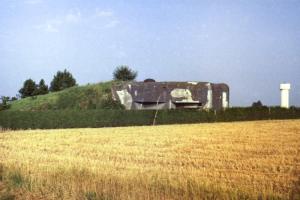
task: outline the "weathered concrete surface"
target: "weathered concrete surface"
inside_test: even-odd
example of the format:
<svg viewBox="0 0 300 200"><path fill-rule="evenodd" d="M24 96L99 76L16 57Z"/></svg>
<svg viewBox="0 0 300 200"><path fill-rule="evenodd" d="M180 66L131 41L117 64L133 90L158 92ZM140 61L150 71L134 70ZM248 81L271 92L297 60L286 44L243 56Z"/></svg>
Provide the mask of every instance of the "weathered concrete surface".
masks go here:
<svg viewBox="0 0 300 200"><path fill-rule="evenodd" d="M148 81L146 82L124 82L113 85L112 89L112 93L114 100L119 100L128 110L133 109L173 109L184 108L207 109L219 110L229 107L229 87L225 84L217 84L205 82L158 82Z"/></svg>

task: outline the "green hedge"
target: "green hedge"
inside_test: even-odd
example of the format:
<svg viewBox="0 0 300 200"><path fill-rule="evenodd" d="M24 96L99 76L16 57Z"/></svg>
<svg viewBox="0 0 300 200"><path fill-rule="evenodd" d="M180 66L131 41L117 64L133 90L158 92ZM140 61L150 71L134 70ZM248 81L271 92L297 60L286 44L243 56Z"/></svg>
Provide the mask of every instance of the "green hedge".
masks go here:
<svg viewBox="0 0 300 200"><path fill-rule="evenodd" d="M19 129L44 129L67 128L101 127L129 126L152 125L155 114L154 110L131 111L119 110L106 110L65 110L43 111L14 111L6 110L0 112L0 125L2 128ZM212 111L182 110L159 110L156 120L156 124L171 124L190 123L213 122L247 121L254 120L281 119L293 119L300 118L300 108L283 109L276 107L271 108L265 107L260 108L231 108L224 111L220 111L216 112Z"/></svg>

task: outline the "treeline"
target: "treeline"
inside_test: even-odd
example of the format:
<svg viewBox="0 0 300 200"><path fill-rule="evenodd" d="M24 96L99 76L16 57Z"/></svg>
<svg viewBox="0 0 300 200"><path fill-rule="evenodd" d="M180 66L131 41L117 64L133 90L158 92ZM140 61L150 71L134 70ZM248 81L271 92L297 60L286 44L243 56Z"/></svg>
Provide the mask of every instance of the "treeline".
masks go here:
<svg viewBox="0 0 300 200"><path fill-rule="evenodd" d="M19 91L21 98L31 97L34 96L47 94L50 92L54 92L63 90L67 88L72 87L76 85L76 81L72 74L65 69L64 71L59 71L54 75L53 79L50 84L50 89L45 83L44 79L39 80L41 81L37 84L31 79L27 79L23 84L23 86Z"/></svg>
<svg viewBox="0 0 300 200"><path fill-rule="evenodd" d="M37 83L31 79L29 79L25 80L22 87L19 91L19 95L15 97L3 96L0 98L0 111L5 110L10 108L11 102L18 100L18 97L23 98L30 97L34 97L34 96L47 94L50 92L54 92L62 90L76 85L76 81L73 77L71 73L66 70L62 71L58 71L51 82L50 89L45 83L44 79L40 80L39 84L35 84Z"/></svg>
<svg viewBox="0 0 300 200"><path fill-rule="evenodd" d="M71 110L41 111L29 112L31 111L6 111L0 112L0 125L2 128L17 129L44 129L67 128L107 127L126 126L130 126L153 125L156 110L121 110L103 109L101 110ZM232 108L222 111L212 111L182 110L162 110L157 113L156 124L160 125L165 124L201 123L206 122L222 122L243 121L260 120L283 119L300 119L300 108L285 109L277 107L262 107L260 108L249 107L245 108Z"/></svg>
<svg viewBox="0 0 300 200"><path fill-rule="evenodd" d="M20 97L23 98L47 94L50 92L55 92L63 90L67 88L72 87L77 85L76 80L70 72L65 69L64 71L58 71L54 76L51 82L49 87L45 83L44 79L40 80L39 84L38 84L30 78L30 79L25 80L22 87L19 91ZM116 80L126 81L133 80L137 77L137 71L134 71L127 66L125 65L121 65L116 68L113 73L113 79Z"/></svg>
<svg viewBox="0 0 300 200"><path fill-rule="evenodd" d="M72 87L76 85L76 80L70 72L65 69L64 71L58 71L54 76L50 84L50 88L45 82L42 78L38 84L37 85L35 81L30 78L24 81L22 88L18 91L20 94L16 96L18 97L12 97L13 100L17 100L19 95L21 98L31 97L34 96L47 94L50 92L55 92L63 90L67 88ZM113 80L129 81L134 80L136 79L137 75L137 71L132 70L129 66L124 65L123 65L116 67L116 68L113 73Z"/></svg>

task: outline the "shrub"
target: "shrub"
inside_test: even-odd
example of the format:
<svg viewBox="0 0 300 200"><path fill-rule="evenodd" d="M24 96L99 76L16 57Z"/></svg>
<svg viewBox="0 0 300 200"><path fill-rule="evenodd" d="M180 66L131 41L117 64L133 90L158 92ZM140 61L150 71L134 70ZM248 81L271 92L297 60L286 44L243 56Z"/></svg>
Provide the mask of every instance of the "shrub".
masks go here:
<svg viewBox="0 0 300 200"><path fill-rule="evenodd" d="M117 101L113 100L111 93L110 92L102 102L101 104L101 108L106 109L120 109L124 110L125 108L123 104L122 105L120 101Z"/></svg>
<svg viewBox="0 0 300 200"><path fill-rule="evenodd" d="M18 129L39 129L62 128L73 128L96 127L134 126L145 125L152 125L155 114L155 110L134 110L100 109L95 109L91 110L66 110L32 111L11 111L9 110L0 112L0 124L3 128ZM298 108L293 109L271 108L261 107L263 108L233 108L222 111L215 112L211 111L183 110L159 110L156 120L156 124L169 124L190 123L213 122L221 122L242 121L276 119L293 119L300 118L300 109Z"/></svg>
<svg viewBox="0 0 300 200"><path fill-rule="evenodd" d="M10 105L6 105L0 104L0 111L2 111L10 108Z"/></svg>
<svg viewBox="0 0 300 200"><path fill-rule="evenodd" d="M14 171L10 173L9 176L10 181L13 187L20 187L22 186L24 182L24 178L23 177L19 171Z"/></svg>
<svg viewBox="0 0 300 200"><path fill-rule="evenodd" d="M95 192L86 192L85 195L86 200L97 200L97 196Z"/></svg>

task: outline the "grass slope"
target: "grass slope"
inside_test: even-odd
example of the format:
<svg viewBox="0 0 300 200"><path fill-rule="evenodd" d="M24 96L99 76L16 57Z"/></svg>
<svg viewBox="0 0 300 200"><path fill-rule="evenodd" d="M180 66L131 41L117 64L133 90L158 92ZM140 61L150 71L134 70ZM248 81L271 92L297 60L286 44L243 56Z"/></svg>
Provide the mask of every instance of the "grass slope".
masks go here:
<svg viewBox="0 0 300 200"><path fill-rule="evenodd" d="M137 127L89 129L81 129L13 131L0 133L0 190L2 185L2 195L13 196L17 199L94 199L218 199L300 199L300 161L299 156L300 142L300 120L288 120L284 121L271 121L226 123Z"/></svg>
<svg viewBox="0 0 300 200"><path fill-rule="evenodd" d="M111 91L110 89L113 82L103 82L105 83L91 84L83 86L77 86L69 88L59 92L50 93L45 95L41 95L34 97L30 97L22 99L12 102L10 109L12 111L30 111L45 110L68 109L91 109L104 108L107 106L111 106Z"/></svg>

